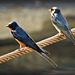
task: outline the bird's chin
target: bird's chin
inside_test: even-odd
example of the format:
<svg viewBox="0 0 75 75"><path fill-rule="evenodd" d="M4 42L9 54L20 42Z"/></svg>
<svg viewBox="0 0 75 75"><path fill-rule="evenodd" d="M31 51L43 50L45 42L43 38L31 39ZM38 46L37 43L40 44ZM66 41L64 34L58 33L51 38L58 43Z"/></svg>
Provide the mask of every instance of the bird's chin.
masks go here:
<svg viewBox="0 0 75 75"><path fill-rule="evenodd" d="M51 16L53 16L53 13L51 13Z"/></svg>
<svg viewBox="0 0 75 75"><path fill-rule="evenodd" d="M5 26L8 27L8 25Z"/></svg>
<svg viewBox="0 0 75 75"><path fill-rule="evenodd" d="M11 31L13 29L9 27L8 27Z"/></svg>

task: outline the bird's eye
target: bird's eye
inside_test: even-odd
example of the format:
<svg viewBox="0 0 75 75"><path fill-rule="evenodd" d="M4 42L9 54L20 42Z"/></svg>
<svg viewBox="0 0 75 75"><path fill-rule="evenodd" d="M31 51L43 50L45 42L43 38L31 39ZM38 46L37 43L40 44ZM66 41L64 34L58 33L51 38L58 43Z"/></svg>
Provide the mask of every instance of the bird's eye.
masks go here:
<svg viewBox="0 0 75 75"><path fill-rule="evenodd" d="M51 9L52 12L54 9Z"/></svg>
<svg viewBox="0 0 75 75"><path fill-rule="evenodd" d="M8 26L12 28L14 26L12 24L8 24L10 25Z"/></svg>
<svg viewBox="0 0 75 75"><path fill-rule="evenodd" d="M60 13L60 11L61 10L57 9L56 8L55 13Z"/></svg>

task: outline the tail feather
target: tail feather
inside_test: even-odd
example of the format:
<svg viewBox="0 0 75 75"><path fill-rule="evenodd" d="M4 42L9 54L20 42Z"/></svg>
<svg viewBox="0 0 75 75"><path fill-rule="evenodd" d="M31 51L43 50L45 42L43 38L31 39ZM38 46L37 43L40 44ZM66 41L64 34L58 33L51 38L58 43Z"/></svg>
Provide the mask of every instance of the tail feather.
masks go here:
<svg viewBox="0 0 75 75"><path fill-rule="evenodd" d="M51 54L47 51L41 48L40 49L42 50L41 54L42 52L49 55Z"/></svg>
<svg viewBox="0 0 75 75"><path fill-rule="evenodd" d="M68 39L72 41L75 46L75 40L73 36L71 39L69 37Z"/></svg>
<svg viewBox="0 0 75 75"><path fill-rule="evenodd" d="M58 65L50 58L46 55L47 54L42 53L39 55L41 56L51 64L54 68L58 67Z"/></svg>
<svg viewBox="0 0 75 75"><path fill-rule="evenodd" d="M67 30L69 31L62 31L65 36L71 41L72 41L75 46L75 39L71 31L72 30Z"/></svg>
<svg viewBox="0 0 75 75"><path fill-rule="evenodd" d="M75 46L75 39L74 37L73 41L72 41Z"/></svg>

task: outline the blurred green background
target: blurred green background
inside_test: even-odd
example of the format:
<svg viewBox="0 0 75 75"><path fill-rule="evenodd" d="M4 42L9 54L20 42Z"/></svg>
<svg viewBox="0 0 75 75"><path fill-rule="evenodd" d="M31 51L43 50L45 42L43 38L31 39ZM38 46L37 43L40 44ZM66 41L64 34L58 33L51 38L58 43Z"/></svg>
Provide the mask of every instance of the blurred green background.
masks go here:
<svg viewBox="0 0 75 75"><path fill-rule="evenodd" d="M40 0L20 0L22 1L16 0L12 0L14 1L8 0L0 0L0 55L3 55L12 51L19 48L19 44L15 41L11 34L9 29L5 27L8 23L12 21L16 21L31 37L37 42L41 40L45 39L54 35L58 33L54 27L52 25L50 17L50 13L49 13L48 9L54 6L56 6L60 8L62 13L66 18L71 28L75 28L75 1L73 0ZM18 74L35 75L64 75L69 74L74 75L75 73L75 46L67 39L64 40L59 42L58 42L54 44L48 46L43 49L45 49L51 53L52 54L48 57L52 58L58 65L58 68L55 69L46 61L35 52L34 51L32 52L19 57L11 60L7 62L0 64L0 75L14 75Z"/></svg>

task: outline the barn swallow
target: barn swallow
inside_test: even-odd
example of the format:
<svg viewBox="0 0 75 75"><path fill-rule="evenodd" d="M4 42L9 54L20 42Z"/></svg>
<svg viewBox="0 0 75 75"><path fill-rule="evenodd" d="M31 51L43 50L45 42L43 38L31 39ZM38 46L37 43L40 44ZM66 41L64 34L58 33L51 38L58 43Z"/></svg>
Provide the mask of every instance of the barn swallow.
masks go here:
<svg viewBox="0 0 75 75"><path fill-rule="evenodd" d="M62 14L59 8L55 7L53 7L49 9L51 16L51 20L53 25L57 30L59 33L59 35L62 34L60 35L64 34L68 39L72 41L75 46L75 39L68 24L65 18Z"/></svg>
<svg viewBox="0 0 75 75"><path fill-rule="evenodd" d="M11 31L11 32L16 41L20 44L20 48L24 47L28 47L33 49L38 52L41 56L51 64L54 68L58 66L57 65L53 60L49 58L46 54L49 54L49 52L48 52L45 50L44 50L38 46L35 42L23 29L14 21L10 22L7 26Z"/></svg>

